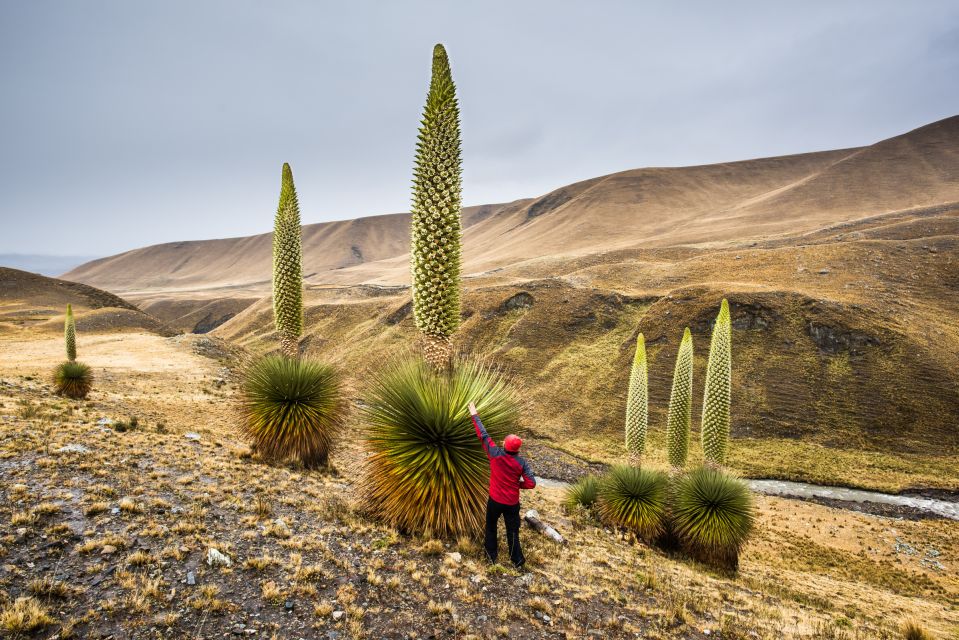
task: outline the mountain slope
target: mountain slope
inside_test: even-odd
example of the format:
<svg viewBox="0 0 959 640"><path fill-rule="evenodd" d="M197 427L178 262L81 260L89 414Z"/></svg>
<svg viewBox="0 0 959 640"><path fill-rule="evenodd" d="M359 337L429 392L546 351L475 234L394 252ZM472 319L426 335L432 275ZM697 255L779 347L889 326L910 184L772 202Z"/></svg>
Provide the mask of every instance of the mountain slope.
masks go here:
<svg viewBox="0 0 959 640"><path fill-rule="evenodd" d="M127 301L111 293L83 284L61 280L15 269L0 267L0 333L10 333L29 328L62 331L66 304L72 304L76 317L78 331L100 331L120 329L140 329L163 335L173 335L171 329Z"/></svg>
<svg viewBox="0 0 959 640"><path fill-rule="evenodd" d="M572 184L535 199L464 209L464 257L466 274L498 269L546 257L577 256L633 247L675 247L741 243L775 237L796 237L820 228L880 214L959 201L959 115L866 147L691 167L635 169ZM156 245L81 265L63 277L119 292L135 294L148 291L198 292L229 288L268 293L270 258L270 235L252 237ZM374 283L403 284L407 283L408 213L304 226L304 267L308 282L342 284Z"/></svg>

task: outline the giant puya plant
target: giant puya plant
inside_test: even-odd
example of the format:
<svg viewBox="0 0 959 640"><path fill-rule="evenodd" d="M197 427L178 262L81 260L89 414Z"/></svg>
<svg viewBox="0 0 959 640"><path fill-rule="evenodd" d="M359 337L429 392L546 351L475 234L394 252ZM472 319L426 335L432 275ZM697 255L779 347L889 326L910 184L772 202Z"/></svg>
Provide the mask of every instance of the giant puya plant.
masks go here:
<svg viewBox="0 0 959 640"><path fill-rule="evenodd" d="M487 458L476 437L466 405L473 400L490 435L498 442L518 425L519 401L509 384L496 369L468 358L453 358L452 338L460 323L461 177L459 114L449 61L444 47L438 43L433 50L432 74L416 147L411 232L411 267L414 322L422 335L423 359L412 357L381 368L373 378L363 405L368 453L364 500L367 510L377 518L406 532L446 537L474 534L481 528L489 471Z"/></svg>
<svg viewBox="0 0 959 640"><path fill-rule="evenodd" d="M282 170L280 196L274 222L273 245L273 304L275 328L280 341L280 353L267 355L251 362L245 370L241 393L242 431L249 441L253 451L270 460L296 459L309 469L326 465L337 434L342 427L345 410L339 374L331 365L299 357L299 341L303 326L303 295L301 233L299 206L290 165L284 164Z"/></svg>
<svg viewBox="0 0 959 640"><path fill-rule="evenodd" d="M636 346L628 386L625 422L625 437L627 453L632 466L639 466L645 448L648 426L648 370L644 337L641 332L637 338Z"/></svg>
<svg viewBox="0 0 959 640"><path fill-rule="evenodd" d="M86 397L92 388L93 380L92 370L88 365L77 361L76 330L75 320L71 304L67 304L64 326L64 335L67 360L61 363L53 370L53 383L57 394L74 399L82 399Z"/></svg>
<svg viewBox="0 0 959 640"><path fill-rule="evenodd" d="M432 75L416 146L411 217L411 273L414 321L423 336L424 356L435 369L448 366L453 353L451 339L460 322L461 201L462 177L459 111L450 65L445 48L438 43L433 50Z"/></svg>
<svg viewBox="0 0 959 640"><path fill-rule="evenodd" d="M666 436L669 462L674 471L679 470L685 467L688 455L689 439L692 411L693 369L693 340L688 326L684 332L677 355L668 410Z"/></svg>

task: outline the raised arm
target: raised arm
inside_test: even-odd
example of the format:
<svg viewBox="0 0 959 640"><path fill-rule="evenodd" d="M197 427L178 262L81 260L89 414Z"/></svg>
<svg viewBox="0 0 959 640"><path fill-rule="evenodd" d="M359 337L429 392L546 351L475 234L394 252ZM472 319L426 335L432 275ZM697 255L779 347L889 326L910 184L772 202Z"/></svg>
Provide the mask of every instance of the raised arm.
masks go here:
<svg viewBox="0 0 959 640"><path fill-rule="evenodd" d="M480 419L476 410L475 404L471 402L469 405L469 409L471 417L477 436L482 442L484 447L489 457L491 454L491 448L496 446L495 442L490 437Z"/></svg>

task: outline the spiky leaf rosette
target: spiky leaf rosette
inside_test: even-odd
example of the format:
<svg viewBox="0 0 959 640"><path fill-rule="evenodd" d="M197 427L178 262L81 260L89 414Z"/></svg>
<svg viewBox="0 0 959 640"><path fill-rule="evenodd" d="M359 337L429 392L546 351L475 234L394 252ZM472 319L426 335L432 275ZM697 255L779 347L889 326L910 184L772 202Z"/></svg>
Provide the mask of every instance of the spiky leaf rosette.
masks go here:
<svg viewBox="0 0 959 640"><path fill-rule="evenodd" d="M703 561L732 569L737 568L739 552L751 533L755 519L751 494L747 486L740 480L714 468L702 467L680 479L676 488L672 512L672 528L684 548Z"/></svg>
<svg viewBox="0 0 959 640"><path fill-rule="evenodd" d="M681 468L685 466L688 453L688 447L692 408L693 364L693 345L690 329L686 327L679 349L675 365L672 388L668 411L667 426L667 443L669 462L675 468Z"/></svg>
<svg viewBox="0 0 959 640"><path fill-rule="evenodd" d="M702 416L701 437L704 456L707 462L717 466L724 465L727 454L730 428L731 372L731 320L727 300L723 299L712 333L705 382L705 387Z"/></svg>
<svg viewBox="0 0 959 640"><path fill-rule="evenodd" d="M641 332L638 337L629 382L626 411L625 434L627 451L633 464L638 463L644 451L648 425L648 381L647 362L644 337Z"/></svg>
<svg viewBox="0 0 959 640"><path fill-rule="evenodd" d="M462 177L459 111L446 50L438 43L433 50L432 77L417 140L413 185L411 233L411 273L414 319L417 327L424 335L425 355L432 366L446 367L452 354L450 339L460 324L461 203Z"/></svg>
<svg viewBox="0 0 959 640"><path fill-rule="evenodd" d="M564 500L564 505L567 511L571 512L576 510L578 507L589 508L593 506L597 499L599 487L599 482L596 476L588 475L581 478L567 489Z"/></svg>
<svg viewBox="0 0 959 640"><path fill-rule="evenodd" d="M481 529L488 491L489 463L468 413L467 404L473 400L491 437L501 445L505 435L516 429L519 415L519 403L507 380L494 369L473 360L455 361L448 370L439 371L418 358L405 358L389 365L373 379L363 411L367 427L368 475L365 485L365 504L371 515L403 531L442 537L474 534Z"/></svg>
<svg viewBox="0 0 959 640"><path fill-rule="evenodd" d="M656 470L623 465L617 465L612 467L600 481L597 500L597 510L601 519L610 525L622 527L633 532L646 541L652 542L662 533L667 504L667 477L663 473Z"/></svg>
<svg viewBox="0 0 959 640"><path fill-rule="evenodd" d="M255 451L267 459L281 460L294 457L310 469L325 465L336 436L342 428L346 409L343 400L340 377L333 367L316 361L294 359L279 355L272 355L253 361L245 371L241 388L240 409L242 416L241 429Z"/></svg>
<svg viewBox="0 0 959 640"><path fill-rule="evenodd" d="M298 202L291 169L288 163L284 163L282 170L281 188L275 220L273 236L273 304L275 325L281 341L281 350L288 356L295 359L298 355L298 345L303 326L301 225Z"/></svg>
<svg viewBox="0 0 959 640"><path fill-rule="evenodd" d="M68 303L66 314L64 329L65 342L67 359L72 362L76 360L76 334L75 321L72 309L72 305Z"/></svg>
<svg viewBox="0 0 959 640"><path fill-rule="evenodd" d="M84 399L92 388L93 376L91 367L83 363L74 360L64 362L56 367L53 374L53 382L57 394L73 399Z"/></svg>

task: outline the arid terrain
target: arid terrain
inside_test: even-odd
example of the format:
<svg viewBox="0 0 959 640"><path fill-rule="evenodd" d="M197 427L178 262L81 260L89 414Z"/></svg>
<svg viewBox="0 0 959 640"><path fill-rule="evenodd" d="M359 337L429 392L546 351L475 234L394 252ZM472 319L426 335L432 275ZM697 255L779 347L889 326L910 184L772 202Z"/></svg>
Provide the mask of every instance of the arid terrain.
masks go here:
<svg viewBox="0 0 959 640"><path fill-rule="evenodd" d="M97 376L96 390L82 403L55 397L45 380L49 369L62 357L60 337L34 328L3 340L0 362L0 466L5 480L0 495L0 599L30 594L49 619L37 637L120 638L206 638L238 636L273 638L539 637L756 638L898 638L902 623L913 619L938 637L950 637L959 624L957 521L886 518L792 500L758 496L759 525L735 578L624 540L582 515L563 513L560 489L538 489L525 501L567 536L570 544L561 547L527 530L529 575L486 564L476 540L451 543L406 538L365 518L356 500L356 486L362 482L362 453L350 443L337 450L330 474L257 462L237 438L231 409L237 353L225 342L204 336L162 336L133 329L82 337L78 348ZM204 563L210 546L229 555L233 566L215 568Z"/></svg>
<svg viewBox="0 0 959 640"><path fill-rule="evenodd" d="M410 637L903 638L902 626L912 620L939 639L959 635L959 522L911 512L859 513L847 507L756 495L760 520L735 576L624 539L580 513L565 513L560 488L540 487L524 500L570 539L561 547L525 529L529 574L486 564L476 540L412 540L367 519L356 496L364 474L360 419L354 410L328 473L264 463L248 451L236 429L236 374L247 356L276 349L270 294L270 234L253 237L156 245L87 263L56 279L0 268L0 633L30 605L42 638L405 638ZM650 360L650 464L665 467L664 427L674 359L684 326L691 327L695 345L695 432L711 322L723 297L730 301L733 323L732 471L747 476L959 497L959 116L866 147L695 167L638 169L575 183L538 198L464 209L463 325L455 341L459 350L487 357L509 372L525 398L523 421L531 465L546 478L569 480L625 457L622 432L626 382L637 333L644 333ZM369 371L415 345L408 281L408 214L304 226L305 334L300 349L345 370L350 398L359 403ZM77 315L78 358L94 368L95 388L85 402L55 397L48 376L63 356L63 312L69 302ZM205 563L210 547L229 555L230 567ZM309 185L300 185L301 201L309 218ZM694 433L692 459L701 459Z"/></svg>

